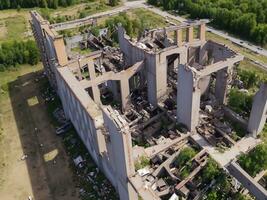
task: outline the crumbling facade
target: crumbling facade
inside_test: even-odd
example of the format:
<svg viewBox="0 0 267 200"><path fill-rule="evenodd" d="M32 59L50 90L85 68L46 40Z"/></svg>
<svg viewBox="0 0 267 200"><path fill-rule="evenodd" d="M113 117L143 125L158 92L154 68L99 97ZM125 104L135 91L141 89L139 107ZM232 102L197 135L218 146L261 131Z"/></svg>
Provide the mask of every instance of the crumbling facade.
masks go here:
<svg viewBox="0 0 267 200"><path fill-rule="evenodd" d="M194 164L192 171L186 179L179 178L179 172L173 168L174 159L179 153L182 147L190 145L197 145L189 135L196 134L200 116L201 98L208 95L212 90L216 106L222 106L226 104L227 86L230 80L233 66L241 61L244 57L225 46L205 39L205 28L207 21L203 20L184 23L179 25L147 31L137 40L129 39L122 26L118 25L119 49L97 45L93 45L99 50L88 54L75 56L71 55L64 43L64 38L56 32L76 25L80 27L80 22L74 23L51 25L36 12L31 11L31 21L33 32L42 56L42 60L46 74L51 84L56 90L61 100L66 115L70 120L96 163L117 190L121 200L136 200L140 197L145 200L159 199L167 195L177 193L186 198L190 192L186 183L193 184L193 179L206 164L208 153L200 148L198 154L191 160ZM263 123L266 119L266 89L263 85L255 100L264 96L264 103L253 107L248 130L254 133L259 133ZM135 164L139 159L144 157L148 159L153 163L153 170L143 171L137 170ZM161 177L165 173L172 179L173 185L168 185ZM262 108L261 116L255 117L253 113ZM84 24L94 23L91 18L90 21L82 20ZM182 126L181 130L177 128L177 124ZM75 42L75 38L69 41ZM214 88L210 87L214 82ZM199 191L196 186L195 191Z"/></svg>

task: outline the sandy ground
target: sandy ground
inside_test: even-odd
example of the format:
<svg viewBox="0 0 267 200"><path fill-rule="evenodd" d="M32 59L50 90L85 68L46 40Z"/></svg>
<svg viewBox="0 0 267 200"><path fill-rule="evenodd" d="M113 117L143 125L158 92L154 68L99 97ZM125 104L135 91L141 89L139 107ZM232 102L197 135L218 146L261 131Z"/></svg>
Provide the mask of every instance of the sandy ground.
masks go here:
<svg viewBox="0 0 267 200"><path fill-rule="evenodd" d="M2 127L0 134L0 199L7 200L25 200L30 196L34 197L34 200L74 200L78 199L77 195L78 193L73 180L73 175L69 165L69 159L64 150L61 138L55 135L55 130L51 124L44 104L40 96L39 87L40 82L35 82L36 73L29 73L19 77L8 84L9 97L3 98L0 103L0 115ZM21 160L23 155L27 155L26 160ZM35 128L39 129L36 132Z"/></svg>

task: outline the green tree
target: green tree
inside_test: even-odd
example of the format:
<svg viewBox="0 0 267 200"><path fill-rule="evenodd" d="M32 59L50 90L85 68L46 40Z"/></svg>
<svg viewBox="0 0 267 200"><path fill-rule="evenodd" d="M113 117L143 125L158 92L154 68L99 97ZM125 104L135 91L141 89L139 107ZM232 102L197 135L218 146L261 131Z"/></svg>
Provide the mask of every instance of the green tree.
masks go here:
<svg viewBox="0 0 267 200"><path fill-rule="evenodd" d="M266 170L267 168L267 161L266 157L267 153L267 144L265 143L264 143L257 146L251 151L246 155L246 154L241 155L239 159L239 163L250 175L254 177L256 174L263 170Z"/></svg>
<svg viewBox="0 0 267 200"><path fill-rule="evenodd" d="M119 4L119 0L109 0L109 4L112 6L115 6Z"/></svg>
<svg viewBox="0 0 267 200"><path fill-rule="evenodd" d="M228 102L229 105L234 111L238 113L243 114L248 117L248 116L250 112L252 107L253 97L252 95L242 92L237 89L234 88L230 90Z"/></svg>
<svg viewBox="0 0 267 200"><path fill-rule="evenodd" d="M212 192L208 193L207 198L207 200L219 200L218 196L216 191L210 191Z"/></svg>
<svg viewBox="0 0 267 200"><path fill-rule="evenodd" d="M214 160L210 159L209 159L206 166L204 167L202 175L203 181L206 183L208 183L213 180L219 175L220 171L218 165Z"/></svg>
<svg viewBox="0 0 267 200"><path fill-rule="evenodd" d="M47 1L45 0L41 0L40 7L45 8L47 8L48 4L47 6Z"/></svg>
<svg viewBox="0 0 267 200"><path fill-rule="evenodd" d="M185 148L181 150L180 154L176 157L175 162L176 166L179 168L181 168L183 166L191 159L196 155L196 151L193 148L189 147L185 147Z"/></svg>

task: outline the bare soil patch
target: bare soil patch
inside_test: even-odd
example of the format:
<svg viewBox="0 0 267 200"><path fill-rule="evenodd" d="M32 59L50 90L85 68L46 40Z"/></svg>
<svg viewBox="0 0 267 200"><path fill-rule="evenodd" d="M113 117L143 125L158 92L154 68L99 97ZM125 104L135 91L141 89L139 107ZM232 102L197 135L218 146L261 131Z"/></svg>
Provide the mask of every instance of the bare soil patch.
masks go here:
<svg viewBox="0 0 267 200"><path fill-rule="evenodd" d="M78 199L78 193L74 183L72 171L69 167L69 159L63 147L61 139L56 135L53 127L50 123L50 119L42 99L39 91L40 83L34 81L39 72L31 72L35 69L29 66L27 70L23 69L16 72L9 72L15 74L11 76L0 73L1 82L5 84L1 85L0 110L0 146L0 195L1 199L10 200L20 200L27 199L30 195L36 200L74 200Z"/></svg>

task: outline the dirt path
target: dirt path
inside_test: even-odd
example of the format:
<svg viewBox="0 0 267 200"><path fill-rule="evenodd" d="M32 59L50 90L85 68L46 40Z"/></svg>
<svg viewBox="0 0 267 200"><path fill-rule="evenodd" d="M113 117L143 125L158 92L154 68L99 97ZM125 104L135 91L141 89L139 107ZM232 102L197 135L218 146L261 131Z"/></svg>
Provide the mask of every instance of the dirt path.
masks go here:
<svg viewBox="0 0 267 200"><path fill-rule="evenodd" d="M36 83L34 80L36 73L28 73L19 77L14 81L8 83L8 89L9 97L1 98L0 107L2 128L0 138L0 198L6 200L26 200L28 196L33 196L35 200L76 200L78 192L76 191L72 176L72 172L69 167L68 157L65 153L61 139L55 135L55 130L51 124L44 105L40 96L39 87L40 82ZM22 155L27 155L27 159L21 160ZM36 132L35 128L39 129Z"/></svg>

